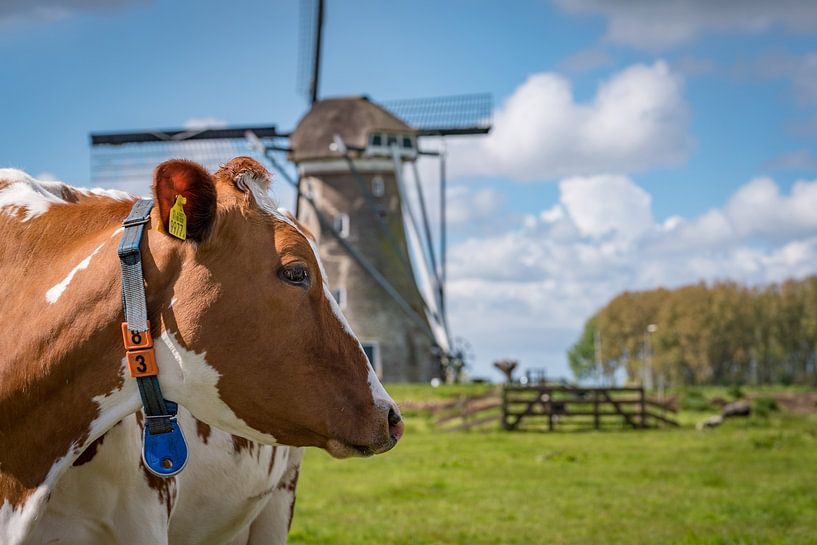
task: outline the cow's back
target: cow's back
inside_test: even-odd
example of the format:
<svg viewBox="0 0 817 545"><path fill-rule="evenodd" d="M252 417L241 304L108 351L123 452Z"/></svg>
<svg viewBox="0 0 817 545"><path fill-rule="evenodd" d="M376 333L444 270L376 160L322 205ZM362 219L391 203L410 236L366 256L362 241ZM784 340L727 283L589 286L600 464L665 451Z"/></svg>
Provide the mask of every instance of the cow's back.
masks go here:
<svg viewBox="0 0 817 545"><path fill-rule="evenodd" d="M123 192L79 189L57 182L38 181L19 171L0 168L0 274L4 280L0 285L0 353L4 354L0 361L16 368L35 352L46 366L52 352L61 353L73 339L59 340L56 335L80 318L82 322L89 323L100 310L110 313L112 308L97 309L93 306L102 300L110 301L109 295L117 281L116 231L128 213L134 199ZM13 380L0 362L0 383L9 388Z"/></svg>

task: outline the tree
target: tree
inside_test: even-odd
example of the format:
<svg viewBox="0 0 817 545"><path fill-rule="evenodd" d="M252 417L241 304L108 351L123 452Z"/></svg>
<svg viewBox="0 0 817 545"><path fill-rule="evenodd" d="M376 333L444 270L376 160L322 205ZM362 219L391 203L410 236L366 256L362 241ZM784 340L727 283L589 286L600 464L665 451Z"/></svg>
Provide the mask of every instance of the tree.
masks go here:
<svg viewBox="0 0 817 545"><path fill-rule="evenodd" d="M572 346L568 352L568 359L571 370L574 376L578 380L588 379L594 377L602 370L597 368L597 341L596 318L595 316L589 319L585 324L583 332L578 341Z"/></svg>
<svg viewBox="0 0 817 545"><path fill-rule="evenodd" d="M506 378L506 382L509 384L513 383L513 373L518 365L518 361L509 359L502 359L504 360L499 360L493 363L494 367L504 374Z"/></svg>

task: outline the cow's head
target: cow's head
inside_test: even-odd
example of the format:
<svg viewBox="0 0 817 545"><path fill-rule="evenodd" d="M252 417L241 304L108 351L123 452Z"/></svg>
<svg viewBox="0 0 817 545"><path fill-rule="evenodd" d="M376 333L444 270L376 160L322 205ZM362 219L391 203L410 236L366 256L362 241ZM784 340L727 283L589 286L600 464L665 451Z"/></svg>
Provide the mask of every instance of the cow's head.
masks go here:
<svg viewBox="0 0 817 545"><path fill-rule="evenodd" d="M253 159L239 156L212 175L193 162L176 160L165 162L156 168L153 184L155 203L146 270L149 294L151 290L150 266L164 283L161 337L156 342L160 369L169 364L177 378L167 378L167 396L186 405L198 418L233 433L263 442L322 447L337 457L373 454L390 449L399 439L404 428L397 408L378 381L361 346L327 288L327 280L312 237L292 217L278 212L267 194L270 174ZM168 219L178 195L186 198L187 241L168 235Z"/></svg>

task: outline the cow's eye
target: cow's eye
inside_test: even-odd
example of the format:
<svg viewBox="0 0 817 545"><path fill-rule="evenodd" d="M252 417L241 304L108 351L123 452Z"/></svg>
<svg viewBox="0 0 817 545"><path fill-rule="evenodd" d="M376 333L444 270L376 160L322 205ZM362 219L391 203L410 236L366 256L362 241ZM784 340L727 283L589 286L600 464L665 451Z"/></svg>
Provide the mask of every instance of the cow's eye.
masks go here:
<svg viewBox="0 0 817 545"><path fill-rule="evenodd" d="M284 266L279 270L279 277L285 282L296 285L306 285L309 280L309 272L307 267L301 263L297 263Z"/></svg>

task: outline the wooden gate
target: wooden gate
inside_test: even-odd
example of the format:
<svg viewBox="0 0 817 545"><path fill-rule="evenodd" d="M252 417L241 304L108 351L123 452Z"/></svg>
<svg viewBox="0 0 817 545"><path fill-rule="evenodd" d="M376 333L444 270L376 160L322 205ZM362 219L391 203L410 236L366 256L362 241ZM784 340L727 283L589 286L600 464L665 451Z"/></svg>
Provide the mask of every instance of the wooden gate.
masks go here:
<svg viewBox="0 0 817 545"><path fill-rule="evenodd" d="M637 387L603 388L586 388L563 386L534 385L530 386L508 385L503 388L501 424L505 430L528 429L546 429L553 432L557 425L561 427L601 429L606 426L615 425L636 428L658 427L663 425L678 426L677 422L667 414L676 414L676 409L667 403L647 398L643 388Z"/></svg>

